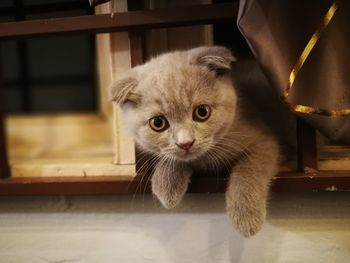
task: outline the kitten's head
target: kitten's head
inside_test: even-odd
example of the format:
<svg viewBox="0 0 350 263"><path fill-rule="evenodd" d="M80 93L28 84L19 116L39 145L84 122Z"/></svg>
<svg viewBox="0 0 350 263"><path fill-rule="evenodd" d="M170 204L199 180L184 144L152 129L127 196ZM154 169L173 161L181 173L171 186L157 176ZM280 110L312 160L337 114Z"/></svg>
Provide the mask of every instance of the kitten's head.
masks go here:
<svg viewBox="0 0 350 263"><path fill-rule="evenodd" d="M165 54L155 58L143 65L135 67L123 78L114 83L111 90L111 98L121 106L128 128L132 132L137 143L145 150L164 156L184 161L189 161L195 159L204 154L220 140L232 124L235 115L236 105L236 96L230 76L230 63L235 59L227 48L220 47L200 47L186 51L179 51Z"/></svg>

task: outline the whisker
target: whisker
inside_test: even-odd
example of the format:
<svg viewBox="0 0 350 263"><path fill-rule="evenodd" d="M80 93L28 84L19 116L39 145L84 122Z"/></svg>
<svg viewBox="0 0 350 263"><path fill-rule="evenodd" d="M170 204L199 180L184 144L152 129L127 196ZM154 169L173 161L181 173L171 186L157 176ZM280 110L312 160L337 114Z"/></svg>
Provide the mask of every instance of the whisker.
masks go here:
<svg viewBox="0 0 350 263"><path fill-rule="evenodd" d="M133 204L137 193L138 192L140 188L141 190L142 183L146 175L148 175L148 173L152 166L159 160L160 156L158 155L152 155L150 159L146 160L144 164L137 170L137 174L139 174L141 173L142 175L137 185L132 197L131 204ZM147 170L144 170L144 168L147 168ZM128 187L130 187L131 184L130 183Z"/></svg>
<svg viewBox="0 0 350 263"><path fill-rule="evenodd" d="M147 186L151 179L152 175L150 173L148 173L144 175L148 175L147 176L146 181L144 186L143 193L143 203L144 203L146 191L147 190ZM156 163L154 162L160 161L158 160L162 157L158 155L157 155L158 157L155 161L154 159L151 165L153 168L153 165ZM144 177L143 175L142 181L141 179L140 184L142 184L144 179Z"/></svg>

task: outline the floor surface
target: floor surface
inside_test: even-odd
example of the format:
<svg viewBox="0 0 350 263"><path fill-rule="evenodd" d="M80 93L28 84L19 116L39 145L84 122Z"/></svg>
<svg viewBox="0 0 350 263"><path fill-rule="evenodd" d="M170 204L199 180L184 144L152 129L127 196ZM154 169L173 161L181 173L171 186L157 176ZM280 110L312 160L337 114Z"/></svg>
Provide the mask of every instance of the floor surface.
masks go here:
<svg viewBox="0 0 350 263"><path fill-rule="evenodd" d="M249 239L242 238L230 225L224 210L224 195L188 195L178 209L168 211L160 207L150 195L140 195L81 197L0 197L0 263L21 262L43 262L56 263L79 262L99 262L103 263L116 262L128 263L139 262L165 263L170 262L192 263L221 262L284 262L297 262L320 263L325 262L350 263L350 193L338 193L285 193L272 195L269 206L268 219L263 228L257 235Z"/></svg>

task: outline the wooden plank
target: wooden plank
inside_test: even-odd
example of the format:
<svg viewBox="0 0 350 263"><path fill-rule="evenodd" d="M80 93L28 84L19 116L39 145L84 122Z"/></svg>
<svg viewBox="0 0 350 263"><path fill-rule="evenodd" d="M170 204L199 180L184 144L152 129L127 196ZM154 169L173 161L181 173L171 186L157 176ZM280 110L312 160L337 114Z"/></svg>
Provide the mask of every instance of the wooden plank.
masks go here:
<svg viewBox="0 0 350 263"><path fill-rule="evenodd" d="M96 50L97 54L96 59L97 59L98 81L98 85L99 103L100 111L110 122L113 118L113 110L112 103L109 103L109 88L112 82L113 73L111 72L112 68L112 57L110 54L110 34L100 34L96 36Z"/></svg>
<svg viewBox="0 0 350 263"><path fill-rule="evenodd" d="M129 39L130 53L131 67L135 67L135 66L143 64L145 59L145 32L141 30L135 30L129 32ZM137 173L137 180L141 181L149 178L150 174L142 174L140 170L144 163L148 161L141 157L143 155L135 148L135 166ZM128 10L132 11L144 9L144 3L132 1L128 1ZM140 188L145 192L147 185L141 185L144 187Z"/></svg>
<svg viewBox="0 0 350 263"><path fill-rule="evenodd" d="M139 177L117 176L97 176L95 177L66 177L38 178L16 178L0 179L0 195L80 195L103 194L139 194L150 193L150 182L145 178L141 181ZM350 171L346 172L320 172L315 176L311 176L299 173L288 173L280 174L273 180L272 191L276 192L287 191L337 191L350 190ZM227 178L209 177L200 178L196 177L191 180L188 193L220 193L225 191L227 182Z"/></svg>
<svg viewBox="0 0 350 263"><path fill-rule="evenodd" d="M0 23L0 39L20 38L53 34L76 33L95 33L118 32L134 30L142 30L156 28L209 24L223 22L230 22L234 23L238 8L238 3L222 3L224 4L206 5L192 6L139 11L131 11L122 13L94 15L71 17L14 22Z"/></svg>
<svg viewBox="0 0 350 263"><path fill-rule="evenodd" d="M135 176L135 164L113 164L114 158L112 134L109 124L105 117L95 114L59 114L61 115L22 116L10 117L6 118L9 150L9 162L12 177L52 177L59 176L63 177L68 176L110 176L122 175Z"/></svg>
<svg viewBox="0 0 350 263"><path fill-rule="evenodd" d="M30 177L34 178L41 177L47 178L52 177L78 177L85 176L83 177L100 176L124 176L126 175L131 176L135 175L135 164L125 165L112 163L111 158L103 158L93 157L91 158L84 158L78 159L74 158L58 159L35 159L31 162L28 160L23 160L16 162L11 162L10 165L11 176L14 178L24 177L25 178Z"/></svg>
<svg viewBox="0 0 350 263"><path fill-rule="evenodd" d="M274 180L272 186L272 191L277 192L287 192L294 191L292 192L313 191L350 191L350 171L338 172L340 171L325 171L323 172L318 172L314 174L296 173L291 173L279 174Z"/></svg>
<svg viewBox="0 0 350 263"><path fill-rule="evenodd" d="M145 58L144 54L145 48L145 35L143 30L135 30L129 32L130 58L131 56L131 66L134 67L136 66L144 63L144 58ZM128 7L130 13L130 11L143 10L144 8L144 3L140 1L128 1Z"/></svg>
<svg viewBox="0 0 350 263"><path fill-rule="evenodd" d="M21 91L21 111L27 113L31 112L31 93L29 87L29 81L28 54L27 41L21 39L16 43L17 49L19 69L19 80ZM24 20L25 16L23 8L24 8L23 0L14 0L15 10L15 20L20 21Z"/></svg>
<svg viewBox="0 0 350 263"><path fill-rule="evenodd" d="M133 67L143 64L144 60L144 34L142 31L133 31L129 32L130 54L131 58L131 66Z"/></svg>
<svg viewBox="0 0 350 263"><path fill-rule="evenodd" d="M112 134L109 130L108 124L104 118L97 114L72 114L17 116L6 116L6 128L8 144L9 157L12 162L24 161L33 162L37 159L67 159L99 157L110 158L111 163L113 159L113 146Z"/></svg>
<svg viewBox="0 0 350 263"><path fill-rule="evenodd" d="M145 51L147 59L160 54L174 50L184 50L203 45L214 45L213 38L212 25L198 25L196 26L191 26L176 28L170 28L150 30L146 31L146 49ZM203 4L211 4L210 0L175 1L160 0L150 0L147 7L152 10L162 8L172 8ZM231 22L230 23L232 27L236 26ZM133 0L128 2L134 2Z"/></svg>
<svg viewBox="0 0 350 263"><path fill-rule="evenodd" d="M115 164L133 164L135 167L135 150L134 141L129 132L128 132L124 123L124 117L118 105L114 101L113 106L113 117L112 121L115 146ZM107 88L109 88L113 81L117 80L131 68L131 60L129 39L128 32L120 32L116 33L110 34L110 51L106 54L112 58L111 63L112 81ZM127 0L114 0L114 5L112 1L109 11L114 13L123 12L127 12L128 8L127 4ZM109 6L109 3L105 4Z"/></svg>
<svg viewBox="0 0 350 263"><path fill-rule="evenodd" d="M321 171L325 170L332 171L350 171L350 145L325 145L321 147L319 145L318 154L318 169Z"/></svg>
<svg viewBox="0 0 350 263"><path fill-rule="evenodd" d="M297 135L298 157L298 168L300 172L311 173L318 169L317 164L318 160L317 159L317 147L316 134L316 130L308 124L298 118L297 121Z"/></svg>
<svg viewBox="0 0 350 263"><path fill-rule="evenodd" d="M136 189L136 182L133 182L132 178L125 176L109 176L101 177L70 177L32 178L9 178L0 180L0 195L55 195L59 194L66 195L78 195L101 194L129 193Z"/></svg>

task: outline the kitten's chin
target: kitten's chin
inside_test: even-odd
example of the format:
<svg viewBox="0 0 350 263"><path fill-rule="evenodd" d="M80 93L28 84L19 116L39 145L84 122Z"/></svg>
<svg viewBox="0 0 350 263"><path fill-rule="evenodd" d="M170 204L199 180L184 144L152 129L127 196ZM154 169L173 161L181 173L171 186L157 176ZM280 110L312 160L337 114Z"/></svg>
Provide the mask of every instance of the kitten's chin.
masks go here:
<svg viewBox="0 0 350 263"><path fill-rule="evenodd" d="M180 152L173 154L173 157L179 161L186 162L190 162L195 160L202 156L205 153L196 151L194 152L188 152L182 151L184 152Z"/></svg>

